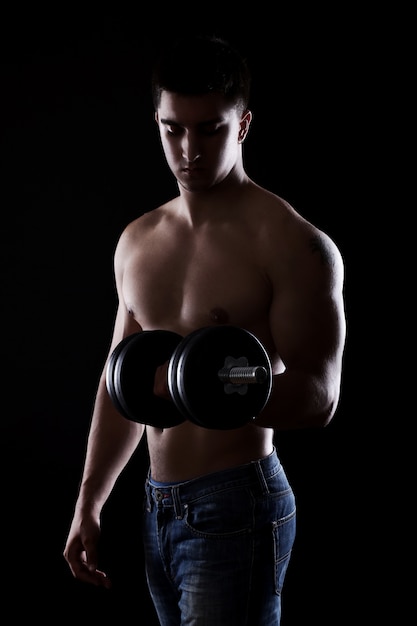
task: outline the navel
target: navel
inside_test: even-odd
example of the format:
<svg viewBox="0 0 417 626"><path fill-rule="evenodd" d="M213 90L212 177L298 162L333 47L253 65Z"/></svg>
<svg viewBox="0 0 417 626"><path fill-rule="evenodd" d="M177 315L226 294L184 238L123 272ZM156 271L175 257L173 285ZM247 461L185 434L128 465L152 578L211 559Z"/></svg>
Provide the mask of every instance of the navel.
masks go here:
<svg viewBox="0 0 417 626"><path fill-rule="evenodd" d="M214 308L210 310L209 318L210 316L211 321L216 323L217 324L227 324L229 321L229 317L228 312L221 308Z"/></svg>

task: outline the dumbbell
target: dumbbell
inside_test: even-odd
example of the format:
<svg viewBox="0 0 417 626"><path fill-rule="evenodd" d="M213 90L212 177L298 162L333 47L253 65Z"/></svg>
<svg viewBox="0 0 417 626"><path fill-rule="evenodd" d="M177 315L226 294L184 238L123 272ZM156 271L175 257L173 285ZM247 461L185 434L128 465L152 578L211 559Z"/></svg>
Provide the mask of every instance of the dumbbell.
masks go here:
<svg viewBox="0 0 417 626"><path fill-rule="evenodd" d="M106 371L106 384L108 392L115 406L123 416L130 420L161 428L165 428L182 423L185 419L178 411L174 403L155 395L153 391L155 371L161 365L170 359L175 349L182 340L182 336L174 332L163 330L154 330L135 333L126 337L116 346L109 359Z"/></svg>
<svg viewBox="0 0 417 626"><path fill-rule="evenodd" d="M161 428L177 426L187 419L200 426L212 429L231 429L241 427L255 418L265 406L272 390L272 367L267 351L255 335L244 329L232 326L209 326L194 331L185 337L173 332L164 330L142 331L124 338L110 356L106 374L107 389L116 407L127 419ZM156 368L168 361L168 386L173 403L152 393Z"/></svg>

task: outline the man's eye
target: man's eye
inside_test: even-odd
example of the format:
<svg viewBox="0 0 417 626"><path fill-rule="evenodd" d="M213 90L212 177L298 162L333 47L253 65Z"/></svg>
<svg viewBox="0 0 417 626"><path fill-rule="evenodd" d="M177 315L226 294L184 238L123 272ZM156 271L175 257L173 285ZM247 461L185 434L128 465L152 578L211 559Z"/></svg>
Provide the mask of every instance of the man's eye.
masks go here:
<svg viewBox="0 0 417 626"><path fill-rule="evenodd" d="M166 127L167 131L167 134L172 135L179 135L180 133L180 129L176 127L168 126Z"/></svg>
<svg viewBox="0 0 417 626"><path fill-rule="evenodd" d="M204 135L211 136L216 134L220 132L221 128L220 126L216 126L212 127L207 127L203 128L202 132Z"/></svg>

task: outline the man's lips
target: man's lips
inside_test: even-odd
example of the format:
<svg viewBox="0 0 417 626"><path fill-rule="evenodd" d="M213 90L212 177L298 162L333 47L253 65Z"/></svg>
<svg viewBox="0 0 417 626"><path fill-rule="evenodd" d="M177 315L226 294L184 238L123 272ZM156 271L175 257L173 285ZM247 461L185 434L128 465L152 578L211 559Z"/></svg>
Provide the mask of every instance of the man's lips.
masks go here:
<svg viewBox="0 0 417 626"><path fill-rule="evenodd" d="M199 166L190 166L182 168L182 171L185 173L193 174L194 173L203 171L203 168Z"/></svg>

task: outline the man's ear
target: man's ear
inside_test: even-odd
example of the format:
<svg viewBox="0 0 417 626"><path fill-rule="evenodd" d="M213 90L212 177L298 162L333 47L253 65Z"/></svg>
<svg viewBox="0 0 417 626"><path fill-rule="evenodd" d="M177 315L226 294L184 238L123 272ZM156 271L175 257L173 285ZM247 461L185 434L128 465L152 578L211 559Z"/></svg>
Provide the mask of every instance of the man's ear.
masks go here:
<svg viewBox="0 0 417 626"><path fill-rule="evenodd" d="M156 110L154 114L154 119L157 124L159 121L158 113Z"/></svg>
<svg viewBox="0 0 417 626"><path fill-rule="evenodd" d="M252 120L252 113L248 108L241 117L240 124L238 139L239 143L243 143L248 133L250 124Z"/></svg>

